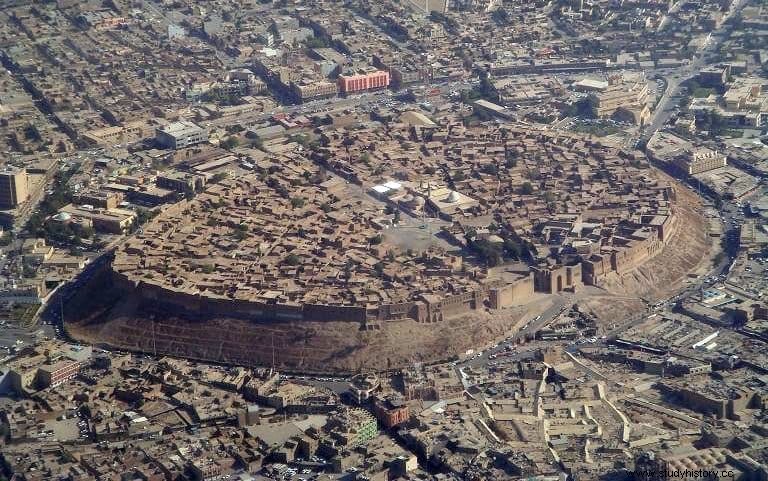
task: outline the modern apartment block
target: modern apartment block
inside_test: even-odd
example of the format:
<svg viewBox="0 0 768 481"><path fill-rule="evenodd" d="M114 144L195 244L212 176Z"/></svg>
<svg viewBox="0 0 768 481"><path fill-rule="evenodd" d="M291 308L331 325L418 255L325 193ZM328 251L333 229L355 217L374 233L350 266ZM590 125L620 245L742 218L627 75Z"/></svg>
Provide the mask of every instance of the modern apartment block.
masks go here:
<svg viewBox="0 0 768 481"><path fill-rule="evenodd" d="M28 181L27 173L22 170L7 170L0 172L0 207L9 209L14 208L25 201L29 198Z"/></svg>
<svg viewBox="0 0 768 481"><path fill-rule="evenodd" d="M208 132L204 129L193 123L188 121L178 121L157 129L156 136L156 141L162 146L167 148L178 149L192 145L208 141Z"/></svg>
<svg viewBox="0 0 768 481"><path fill-rule="evenodd" d="M339 91L343 93L357 92L388 87L390 82L390 76L388 72L375 70L369 71L361 71L354 73L341 75L338 80L339 84Z"/></svg>

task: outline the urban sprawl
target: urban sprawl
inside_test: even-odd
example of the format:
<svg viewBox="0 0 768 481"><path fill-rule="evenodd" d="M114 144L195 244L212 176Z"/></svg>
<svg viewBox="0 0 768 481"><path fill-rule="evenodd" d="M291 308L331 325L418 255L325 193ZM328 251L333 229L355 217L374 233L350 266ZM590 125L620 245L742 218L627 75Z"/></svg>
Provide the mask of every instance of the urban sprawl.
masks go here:
<svg viewBox="0 0 768 481"><path fill-rule="evenodd" d="M549 481L714 479L767 481L768 469L768 4L761 0L382 0L211 0L0 0L0 481L88 480L153 481L461 481L526 480Z"/></svg>

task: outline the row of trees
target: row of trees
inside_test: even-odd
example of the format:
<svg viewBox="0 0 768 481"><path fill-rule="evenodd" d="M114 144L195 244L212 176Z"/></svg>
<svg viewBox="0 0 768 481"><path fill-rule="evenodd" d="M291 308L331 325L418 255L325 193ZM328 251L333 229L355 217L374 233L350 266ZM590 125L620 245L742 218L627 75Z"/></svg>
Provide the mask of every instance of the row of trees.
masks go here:
<svg viewBox="0 0 768 481"><path fill-rule="evenodd" d="M71 190L68 185L69 180L76 173L77 167L66 171L61 171L56 174L51 188L53 192L49 195L46 195L36 211L31 215L26 225L26 231L32 236L44 238L63 242L67 236L74 238L75 232L48 226L46 223L46 219L55 214L63 207L72 202L73 195Z"/></svg>

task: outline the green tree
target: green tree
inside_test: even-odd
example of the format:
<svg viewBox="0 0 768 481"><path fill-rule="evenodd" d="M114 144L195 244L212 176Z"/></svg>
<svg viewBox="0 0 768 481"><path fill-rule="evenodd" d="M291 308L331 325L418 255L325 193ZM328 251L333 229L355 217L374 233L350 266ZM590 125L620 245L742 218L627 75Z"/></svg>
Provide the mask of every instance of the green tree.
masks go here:
<svg viewBox="0 0 768 481"><path fill-rule="evenodd" d="M473 240L469 245L470 249L477 255L480 260L490 267L498 266L502 260L502 246L498 244L492 243L485 239Z"/></svg>
<svg viewBox="0 0 768 481"><path fill-rule="evenodd" d="M533 187L531 183L526 181L522 184L521 191L523 195L531 195L534 191Z"/></svg>
<svg viewBox="0 0 768 481"><path fill-rule="evenodd" d="M314 49L315 48L324 48L329 46L327 39L323 37L310 37L303 42L306 48Z"/></svg>
<svg viewBox="0 0 768 481"><path fill-rule="evenodd" d="M237 137L229 137L221 143L221 147L225 149L232 149L238 146L239 145L239 141Z"/></svg>
<svg viewBox="0 0 768 481"><path fill-rule="evenodd" d="M384 266L383 262L377 262L373 267L374 272L377 277L381 277L381 274L382 276L384 270Z"/></svg>
<svg viewBox="0 0 768 481"><path fill-rule="evenodd" d="M523 253L523 248L521 244L512 239L505 239L503 246L506 255L515 259L522 259Z"/></svg>
<svg viewBox="0 0 768 481"><path fill-rule="evenodd" d="M0 246L7 246L11 244L14 238L14 235L12 231L4 231L2 235L1 237L0 235Z"/></svg>
<svg viewBox="0 0 768 481"><path fill-rule="evenodd" d="M375 235L370 237L368 242L372 245L376 245L381 244L383 240L383 236L381 234L377 234Z"/></svg>
<svg viewBox="0 0 768 481"><path fill-rule="evenodd" d="M215 183L218 183L222 181L228 177L228 173L224 172L218 172L212 176L211 181Z"/></svg>
<svg viewBox="0 0 768 481"><path fill-rule="evenodd" d="M508 169L516 167L518 159L517 160L518 155L516 151L512 150L506 150L505 153L505 165Z"/></svg>
<svg viewBox="0 0 768 481"><path fill-rule="evenodd" d="M292 266L296 266L300 264L301 260L296 254L290 254L282 261L287 265Z"/></svg>

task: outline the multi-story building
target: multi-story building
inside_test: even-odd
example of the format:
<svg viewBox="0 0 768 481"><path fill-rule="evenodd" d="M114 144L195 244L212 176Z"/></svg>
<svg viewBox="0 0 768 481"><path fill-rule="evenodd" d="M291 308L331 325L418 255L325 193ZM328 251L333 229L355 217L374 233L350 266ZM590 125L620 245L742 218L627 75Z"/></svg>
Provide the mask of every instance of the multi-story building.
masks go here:
<svg viewBox="0 0 768 481"><path fill-rule="evenodd" d="M41 365L38 369L37 378L37 388L56 387L61 384L75 378L80 371L83 365L80 361L64 358L53 363Z"/></svg>
<svg viewBox="0 0 768 481"><path fill-rule="evenodd" d="M586 79L579 82L574 86L578 90L593 92L596 103L594 114L599 118L606 118L619 117L623 120L640 125L644 124L650 116L650 110L647 104L649 92L648 86L644 75L636 76L625 76L620 74L610 75L607 82Z"/></svg>
<svg viewBox="0 0 768 481"><path fill-rule="evenodd" d="M162 188L184 193L189 192L199 192L206 186L206 179L204 175L188 173L186 172L168 172L157 176L156 183L157 186Z"/></svg>
<svg viewBox="0 0 768 481"><path fill-rule="evenodd" d="M361 404L363 403L372 397L374 392L380 388L380 381L375 375L371 374L365 375L361 374L356 376L355 376L350 380L349 391L357 404Z"/></svg>
<svg viewBox="0 0 768 481"><path fill-rule="evenodd" d="M698 77L699 82L702 86L715 88L722 87L727 81L729 72L729 68L726 66L713 66L700 70Z"/></svg>
<svg viewBox="0 0 768 481"><path fill-rule="evenodd" d="M3 208L11 209L26 201L29 197L28 184L28 177L26 171L20 170L7 170L0 173L0 207Z"/></svg>
<svg viewBox="0 0 768 481"><path fill-rule="evenodd" d="M690 109L698 119L702 119L711 112L717 113L728 127L735 128L758 128L768 126L768 97L759 81L739 79L728 86L727 90L722 96L712 95L705 98L697 98L692 101Z"/></svg>
<svg viewBox="0 0 768 481"><path fill-rule="evenodd" d="M390 80L390 76L388 72L372 69L368 69L340 75L338 80L339 86L339 91L343 93L348 93L385 88L389 86Z"/></svg>
<svg viewBox="0 0 768 481"><path fill-rule="evenodd" d="M316 81L307 79L303 79L296 82L291 82L291 89L296 98L301 102L312 100L336 97L338 93L338 88L335 83L326 81Z"/></svg>
<svg viewBox="0 0 768 481"><path fill-rule="evenodd" d="M387 428L391 428L405 422L409 419L410 414L408 406L399 400L387 399L381 400L377 399L374 404L374 411L377 418L382 425Z"/></svg>
<svg viewBox="0 0 768 481"><path fill-rule="evenodd" d="M188 121L177 121L156 130L156 141L162 146L168 148L177 149L208 141L208 132L204 129L193 123Z"/></svg>
<svg viewBox="0 0 768 481"><path fill-rule="evenodd" d="M693 175L726 166L727 164L727 157L723 154L711 150L706 148L701 148L691 152L686 152L673 158L672 161L674 165L689 175Z"/></svg>
<svg viewBox="0 0 768 481"><path fill-rule="evenodd" d="M136 121L132 122L128 122L123 125L106 127L90 130L84 133L82 137L87 142L94 145L105 146L109 146L139 140L151 135L152 129L150 125L143 121Z"/></svg>
<svg viewBox="0 0 768 481"><path fill-rule="evenodd" d="M106 10L101 11L85 12L78 16L77 20L81 25L98 30L102 30L113 29L122 26L127 22L125 17L115 15L111 12Z"/></svg>
<svg viewBox="0 0 768 481"><path fill-rule="evenodd" d="M90 191L81 192L74 196L73 201L79 205L88 205L99 208L110 209L116 208L119 202L120 198L117 193L111 192L106 192L90 190Z"/></svg>
<svg viewBox="0 0 768 481"><path fill-rule="evenodd" d="M66 223L71 222L77 222L83 225L90 225L98 232L103 232L117 234L121 234L127 232L134 223L136 218L135 212L127 209L112 208L110 209L95 209L91 206L84 205L79 207L72 204L68 204L60 209L60 215L54 216L53 221Z"/></svg>
<svg viewBox="0 0 768 481"><path fill-rule="evenodd" d="M334 433L344 440L344 444L351 447L363 445L375 438L378 432L378 427L376 419L368 411L358 408L351 408L340 414L330 417L325 427L327 431Z"/></svg>

